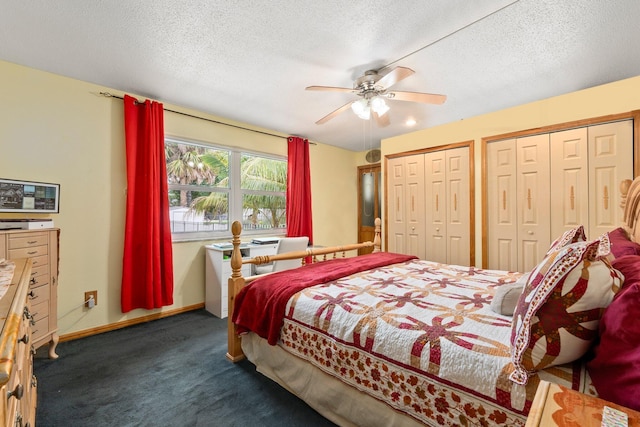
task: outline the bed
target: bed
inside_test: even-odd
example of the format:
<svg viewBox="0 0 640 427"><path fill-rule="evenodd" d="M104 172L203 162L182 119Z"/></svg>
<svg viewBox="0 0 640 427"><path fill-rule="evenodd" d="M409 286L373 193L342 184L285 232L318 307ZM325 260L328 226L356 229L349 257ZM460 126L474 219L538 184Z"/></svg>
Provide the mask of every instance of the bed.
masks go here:
<svg viewBox="0 0 640 427"><path fill-rule="evenodd" d="M601 388L625 395L608 371L612 356L602 349L598 332L604 326L608 306L622 300L627 288L624 272L614 268L617 258L632 266L640 265L640 246L635 243L640 227L636 227L640 202L640 179L621 183L625 215L623 227L588 241L581 226L568 231L553 242L543 262L528 274L437 263L380 251L380 223L377 219L375 242L328 248L316 248L289 254L243 259L240 250L241 224L233 223L232 275L229 281L229 346L227 356L232 362L247 358L263 373L299 397L331 421L342 426L432 425L467 426L471 425L524 426L539 380L557 383L587 394L597 394L592 377L613 383ZM293 258L307 259L307 265L286 271L245 278L241 274L242 263L260 264ZM516 287L520 288L512 316L496 310L497 295ZM346 252L373 246L373 253L357 257L345 257ZM615 366L624 372L630 361L623 357ZM555 325L568 318L572 327ZM631 342L629 353L639 346ZM640 378L631 378L631 384L640 382Z"/></svg>

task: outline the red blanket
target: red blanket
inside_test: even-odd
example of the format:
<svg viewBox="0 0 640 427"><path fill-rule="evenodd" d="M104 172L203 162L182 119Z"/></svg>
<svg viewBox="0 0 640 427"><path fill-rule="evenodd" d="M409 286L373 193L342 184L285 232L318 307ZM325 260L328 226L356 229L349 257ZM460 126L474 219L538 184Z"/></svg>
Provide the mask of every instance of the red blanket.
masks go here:
<svg viewBox="0 0 640 427"><path fill-rule="evenodd" d="M414 256L384 252L380 252L351 258L340 258L308 265L296 269L277 272L256 280L252 282L241 290L236 298L232 320L237 326L238 333L251 331L268 340L269 344L273 345L277 343L284 320L286 305L290 298L296 293L308 287L328 282L370 269L403 262L418 258Z"/></svg>

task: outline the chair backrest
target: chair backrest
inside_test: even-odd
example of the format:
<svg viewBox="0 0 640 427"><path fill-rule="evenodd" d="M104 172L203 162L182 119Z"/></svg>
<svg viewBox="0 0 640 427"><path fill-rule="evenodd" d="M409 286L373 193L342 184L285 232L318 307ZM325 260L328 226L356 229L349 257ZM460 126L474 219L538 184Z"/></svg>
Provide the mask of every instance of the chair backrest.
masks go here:
<svg viewBox="0 0 640 427"><path fill-rule="evenodd" d="M295 251L301 251L307 249L309 238L305 236L302 237L286 237L279 240L276 252L278 254ZM294 259L292 260L285 260L275 261L273 264L273 271L280 271L295 268L301 266L301 259Z"/></svg>

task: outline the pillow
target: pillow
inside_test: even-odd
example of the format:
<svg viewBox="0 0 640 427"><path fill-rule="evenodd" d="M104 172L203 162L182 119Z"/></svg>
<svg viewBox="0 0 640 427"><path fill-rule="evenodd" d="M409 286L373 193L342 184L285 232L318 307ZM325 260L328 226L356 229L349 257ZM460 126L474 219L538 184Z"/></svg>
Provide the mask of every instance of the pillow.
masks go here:
<svg viewBox="0 0 640 427"><path fill-rule="evenodd" d="M512 316L516 307L518 300L529 277L530 273L526 273L515 282L497 287L493 298L489 307L495 312L502 315Z"/></svg>
<svg viewBox="0 0 640 427"><path fill-rule="evenodd" d="M640 255L640 244L634 242L630 240L626 231L622 228L618 228L608 233L608 236L611 243L611 252L615 258L617 258L626 255Z"/></svg>
<svg viewBox="0 0 640 427"><path fill-rule="evenodd" d="M567 245L579 242L583 242L587 240L586 235L584 231L584 227L581 225L566 231L557 239L552 243L547 253L548 254L555 249L567 246Z"/></svg>
<svg viewBox="0 0 640 427"><path fill-rule="evenodd" d="M625 287L614 299L610 305L604 312L599 327L600 339L594 350L594 358L587 363L587 369L599 396L606 400L640 411L640 321L640 274L636 274L633 280L626 279ZM640 264L640 257L635 255L636 263ZM640 273L640 268L635 269Z"/></svg>
<svg viewBox="0 0 640 427"><path fill-rule="evenodd" d="M515 309L512 325L511 346L511 358L515 368L509 377L513 382L523 385L527 383L530 374L546 367L571 362L583 356L597 336L598 322L603 312L620 288L623 276L605 260L597 259L600 240L589 242L578 242L552 250L532 272Z"/></svg>
<svg viewBox="0 0 640 427"><path fill-rule="evenodd" d="M629 284L637 283L640 282L640 255L624 255L614 259L611 262L612 267L619 271L624 277L624 281L622 287L625 288Z"/></svg>

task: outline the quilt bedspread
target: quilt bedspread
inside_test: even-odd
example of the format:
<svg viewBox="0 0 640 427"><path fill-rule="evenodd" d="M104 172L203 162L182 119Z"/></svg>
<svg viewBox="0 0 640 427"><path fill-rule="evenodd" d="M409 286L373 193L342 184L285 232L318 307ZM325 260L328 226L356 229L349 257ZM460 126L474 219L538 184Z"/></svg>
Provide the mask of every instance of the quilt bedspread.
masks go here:
<svg viewBox="0 0 640 427"><path fill-rule="evenodd" d="M514 384L508 378L513 369L509 350L511 318L494 313L489 306L496 287L515 281L521 274L439 264L419 259L356 274L324 284L308 288L294 295L288 303L279 345L295 355L308 360L323 371L409 415L428 425L524 425L540 377L576 389L583 388L584 377L580 365L555 367L531 379L526 387Z"/></svg>

